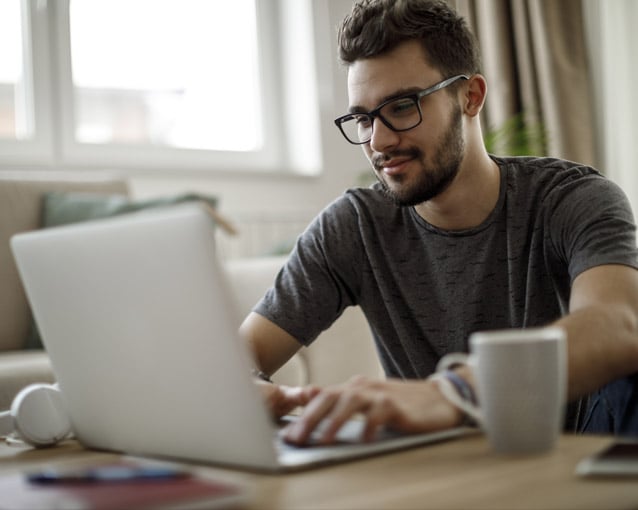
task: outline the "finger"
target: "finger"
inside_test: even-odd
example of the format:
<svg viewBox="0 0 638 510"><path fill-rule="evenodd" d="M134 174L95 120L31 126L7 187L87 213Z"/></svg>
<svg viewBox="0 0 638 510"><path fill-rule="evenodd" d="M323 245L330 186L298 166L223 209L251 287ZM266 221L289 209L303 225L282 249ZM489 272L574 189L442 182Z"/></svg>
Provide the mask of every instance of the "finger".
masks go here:
<svg viewBox="0 0 638 510"><path fill-rule="evenodd" d="M306 386L301 388L302 390L302 394L301 398L304 402L299 405L306 405L321 392L321 388L317 386Z"/></svg>
<svg viewBox="0 0 638 510"><path fill-rule="evenodd" d="M285 440L297 444L305 444L318 425L330 411L335 404L338 398L338 393L330 390L324 390L315 395L307 406L302 414L296 421L286 428L284 435Z"/></svg>
<svg viewBox="0 0 638 510"><path fill-rule="evenodd" d="M311 395L309 391L302 387L298 387L280 386L281 392L281 396L282 400L292 405L292 406L305 405L311 400Z"/></svg>
<svg viewBox="0 0 638 510"><path fill-rule="evenodd" d="M276 419L290 412L297 407L304 406L318 393L319 389L315 386L301 387L295 387L265 383L258 383L263 396L266 400L268 408Z"/></svg>
<svg viewBox="0 0 638 510"><path fill-rule="evenodd" d="M323 444L331 444L335 442L339 431L347 421L353 418L357 414L362 413L366 414L370 406L371 397L361 390L352 388L341 393L331 412L325 417L321 434L317 439Z"/></svg>
<svg viewBox="0 0 638 510"><path fill-rule="evenodd" d="M366 414L371 404L380 395L380 388L378 382L363 376L354 376L339 388L340 395L332 410L326 417L323 424L321 435L318 439L322 444L330 444L335 442L339 432L346 422L353 418L357 414L362 413Z"/></svg>
<svg viewBox="0 0 638 510"><path fill-rule="evenodd" d="M313 398L319 394L320 390L318 387L308 386L310 387L282 387L282 400L288 408L288 412L292 411L295 407L306 406Z"/></svg>

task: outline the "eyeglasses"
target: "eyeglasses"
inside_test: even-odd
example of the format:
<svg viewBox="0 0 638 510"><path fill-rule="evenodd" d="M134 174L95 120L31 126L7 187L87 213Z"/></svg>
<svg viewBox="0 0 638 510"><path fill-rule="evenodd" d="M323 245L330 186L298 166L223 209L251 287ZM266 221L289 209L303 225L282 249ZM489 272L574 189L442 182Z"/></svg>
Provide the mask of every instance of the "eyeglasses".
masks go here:
<svg viewBox="0 0 638 510"><path fill-rule="evenodd" d="M426 96L444 88L461 79L470 79L465 75L456 75L421 91L405 95L386 101L370 112L364 113L352 113L341 116L334 121L347 141L356 145L368 143L372 138L374 119L378 118L390 129L396 132L407 131L419 125L422 121L422 114L420 100Z"/></svg>

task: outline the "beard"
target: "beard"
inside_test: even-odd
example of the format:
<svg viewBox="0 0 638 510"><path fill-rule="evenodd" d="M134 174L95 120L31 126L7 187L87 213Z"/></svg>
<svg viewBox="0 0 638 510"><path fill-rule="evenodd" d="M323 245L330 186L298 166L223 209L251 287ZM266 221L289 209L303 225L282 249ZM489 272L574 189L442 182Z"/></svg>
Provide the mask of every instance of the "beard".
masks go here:
<svg viewBox="0 0 638 510"><path fill-rule="evenodd" d="M451 123L444 135L438 150L435 154L431 167L425 164L423 151L416 147L400 150L376 158L372 161L376 177L381 184L385 194L398 206L402 207L415 206L432 199L441 193L450 185L457 175L464 154L465 146L462 136L462 110L457 104L452 115ZM395 180L398 184L397 189L391 189L383 178L382 169L384 162L394 157L406 157L410 157L421 162L421 170L415 182L410 185L402 183L407 180L405 176L398 176Z"/></svg>

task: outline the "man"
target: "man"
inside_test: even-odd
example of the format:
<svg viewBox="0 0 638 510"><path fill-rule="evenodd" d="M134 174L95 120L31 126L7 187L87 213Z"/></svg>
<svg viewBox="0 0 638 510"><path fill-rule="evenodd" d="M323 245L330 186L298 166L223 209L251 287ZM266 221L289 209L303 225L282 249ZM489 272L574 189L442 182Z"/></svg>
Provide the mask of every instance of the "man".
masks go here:
<svg viewBox="0 0 638 510"><path fill-rule="evenodd" d="M297 405L306 405L302 418L286 432L289 441L303 444L320 421L328 420L322 439L329 443L347 419L360 412L366 420L365 438L371 439L378 427L387 426L407 432L430 431L459 425L465 417L443 397L436 382L428 378L443 354L467 350L468 334L478 330L531 327L553 324L563 327L568 335L569 399L574 402L612 381L638 372L638 269L634 220L623 192L591 168L562 160L531 158L499 158L488 155L483 142L479 118L488 86L480 71L478 49L464 21L443 2L426 0L361 0L345 20L339 32L340 58L348 67L349 112L335 121L347 140L362 147L379 182L369 189L351 189L325 209L304 233L275 284L240 327L253 350L260 370L271 375L303 345L309 344L350 305L360 305L369 321L388 381L373 381L360 377L333 388L264 388L274 413L284 413ZM474 383L466 366L456 372L469 387ZM576 416L570 414L569 424L574 428Z"/></svg>

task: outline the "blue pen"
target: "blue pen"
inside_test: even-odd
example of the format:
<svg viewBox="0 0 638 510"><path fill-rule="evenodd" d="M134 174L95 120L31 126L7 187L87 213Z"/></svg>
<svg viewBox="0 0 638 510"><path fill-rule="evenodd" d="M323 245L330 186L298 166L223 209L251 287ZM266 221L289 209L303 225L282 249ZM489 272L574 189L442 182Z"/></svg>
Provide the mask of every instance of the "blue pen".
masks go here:
<svg viewBox="0 0 638 510"><path fill-rule="evenodd" d="M35 473L27 474L27 479L30 483L41 484L82 483L87 483L108 482L112 483L125 482L136 480L167 480L171 479L184 478L191 475L186 471L179 469L167 467L153 467L110 465L99 466L78 470L62 470L48 469Z"/></svg>

